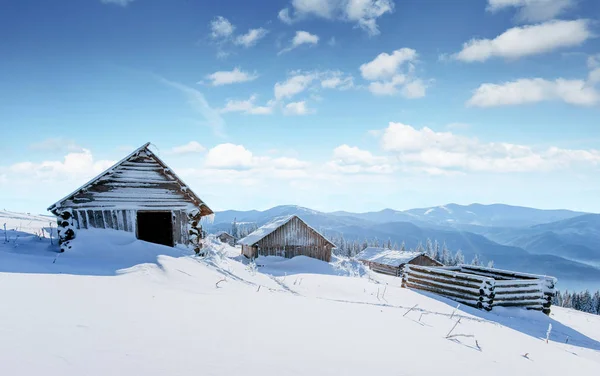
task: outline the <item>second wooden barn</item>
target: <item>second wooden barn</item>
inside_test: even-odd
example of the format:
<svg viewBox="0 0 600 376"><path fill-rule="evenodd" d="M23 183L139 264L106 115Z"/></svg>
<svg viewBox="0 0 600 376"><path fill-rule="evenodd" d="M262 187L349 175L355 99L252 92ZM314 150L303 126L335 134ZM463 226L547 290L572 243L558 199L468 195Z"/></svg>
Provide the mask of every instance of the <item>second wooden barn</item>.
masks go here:
<svg viewBox="0 0 600 376"><path fill-rule="evenodd" d="M421 252L416 252L393 250L377 247L367 247L355 257L361 262L374 271L381 273L397 276L401 276L403 266L407 264L426 266L441 266L444 265Z"/></svg>
<svg viewBox="0 0 600 376"><path fill-rule="evenodd" d="M256 230L244 238L238 241L242 248L242 254L249 258L254 258L258 256L279 256L290 258L301 255L318 259L329 262L331 258L331 253L335 245L321 234L306 223L296 215L277 218Z"/></svg>

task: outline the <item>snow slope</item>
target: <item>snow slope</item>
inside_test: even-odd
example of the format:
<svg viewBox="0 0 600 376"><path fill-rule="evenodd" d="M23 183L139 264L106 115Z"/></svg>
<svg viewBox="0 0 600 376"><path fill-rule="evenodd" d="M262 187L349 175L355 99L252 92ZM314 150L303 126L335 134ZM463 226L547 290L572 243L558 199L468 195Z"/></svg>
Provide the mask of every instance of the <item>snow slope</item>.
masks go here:
<svg viewBox="0 0 600 376"><path fill-rule="evenodd" d="M454 312L456 302L401 288L397 278L370 273L351 260L335 259L331 264L303 257L288 260L274 257L259 258L253 265L239 255L239 250L213 241L208 244L209 256L200 258L190 255L184 250L152 245L112 231L80 232L74 251L58 257L47 239L21 237L19 245L0 243L0 375L7 375L232 375L354 375L377 374L420 375L450 374L473 375L532 375L597 374L600 369L600 317L555 307L550 318L538 312L509 309L484 312L462 306ZM544 342L549 323L553 325L549 343ZM445 338L459 318L459 323L451 333L457 336Z"/></svg>

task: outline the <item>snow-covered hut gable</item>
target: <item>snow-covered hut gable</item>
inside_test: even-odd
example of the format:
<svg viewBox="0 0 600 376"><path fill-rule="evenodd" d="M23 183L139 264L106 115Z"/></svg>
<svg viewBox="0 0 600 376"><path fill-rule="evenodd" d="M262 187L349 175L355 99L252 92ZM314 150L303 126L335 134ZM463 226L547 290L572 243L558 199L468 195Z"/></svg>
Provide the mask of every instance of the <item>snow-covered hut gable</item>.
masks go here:
<svg viewBox="0 0 600 376"><path fill-rule="evenodd" d="M106 228L136 233L140 239L168 245L193 243L198 243L201 231L200 226L200 218L214 213L158 156L148 148L151 143L146 143L118 162L76 190L50 206L48 210L59 217L59 224L64 226L62 243L67 243L74 238L74 232L79 229L96 228ZM61 251L69 247L62 246Z"/></svg>
<svg viewBox="0 0 600 376"><path fill-rule="evenodd" d="M402 268L405 264L410 264L432 266L442 266L442 264L426 255L425 253L419 252L394 250L378 247L367 247L356 256L357 260L367 265L373 270L379 272L398 276L401 274Z"/></svg>
<svg viewBox="0 0 600 376"><path fill-rule="evenodd" d="M236 238L232 235L230 234L226 231L220 231L215 234L215 237L221 241L223 243L227 243L232 246L234 246L236 241Z"/></svg>
<svg viewBox="0 0 600 376"><path fill-rule="evenodd" d="M310 226L296 215L274 218L272 221L259 228L244 238L237 242L242 245L242 253L249 258L260 256L276 255L290 258L299 255L303 255L327 261L331 259L331 250L336 246L316 230Z"/></svg>

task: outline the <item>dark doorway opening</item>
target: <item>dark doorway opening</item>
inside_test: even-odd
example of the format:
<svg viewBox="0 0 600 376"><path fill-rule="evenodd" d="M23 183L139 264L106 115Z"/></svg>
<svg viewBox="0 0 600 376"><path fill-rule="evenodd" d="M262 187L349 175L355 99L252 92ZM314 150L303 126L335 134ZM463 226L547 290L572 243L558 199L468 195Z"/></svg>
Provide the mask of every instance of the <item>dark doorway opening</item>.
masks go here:
<svg viewBox="0 0 600 376"><path fill-rule="evenodd" d="M137 237L138 239L150 242L169 246L173 246L173 231L172 216L171 212L164 211L156 212L137 212Z"/></svg>

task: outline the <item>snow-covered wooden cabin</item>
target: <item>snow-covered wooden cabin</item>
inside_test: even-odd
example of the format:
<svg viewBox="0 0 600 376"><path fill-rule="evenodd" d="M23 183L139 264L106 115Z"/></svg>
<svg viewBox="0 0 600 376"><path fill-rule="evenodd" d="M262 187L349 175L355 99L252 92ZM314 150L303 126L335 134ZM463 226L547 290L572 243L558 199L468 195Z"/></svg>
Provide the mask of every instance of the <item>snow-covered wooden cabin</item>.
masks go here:
<svg viewBox="0 0 600 376"><path fill-rule="evenodd" d="M443 264L435 260L422 252L403 251L377 247L367 247L356 256L357 260L366 265L372 270L381 273L397 276L402 275L402 268L407 264L425 266L443 266Z"/></svg>
<svg viewBox="0 0 600 376"><path fill-rule="evenodd" d="M147 147L151 144L146 143L105 171L48 208L58 219L58 229L61 252L71 248L70 242L75 239L79 230L93 228L110 229L135 233L137 239L170 246L178 244L187 245L198 253L201 247L201 218L213 214L212 210L161 160Z"/></svg>
<svg viewBox="0 0 600 376"><path fill-rule="evenodd" d="M331 258L331 253L335 245L321 234L306 223L296 215L292 215L277 218L261 227L244 238L238 241L242 248L242 254L249 258L254 258L258 256L279 256L290 258L301 255L307 256L329 262Z"/></svg>
<svg viewBox="0 0 600 376"><path fill-rule="evenodd" d="M226 243L232 246L234 246L236 241L236 238L227 232L225 231L221 231L216 234L215 233L216 238L220 240L222 243Z"/></svg>

